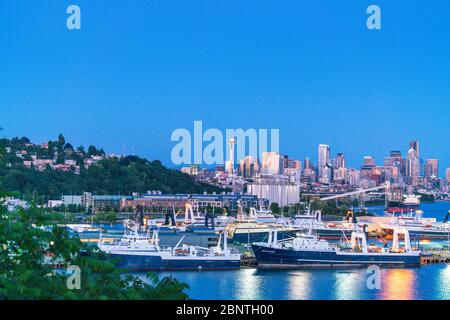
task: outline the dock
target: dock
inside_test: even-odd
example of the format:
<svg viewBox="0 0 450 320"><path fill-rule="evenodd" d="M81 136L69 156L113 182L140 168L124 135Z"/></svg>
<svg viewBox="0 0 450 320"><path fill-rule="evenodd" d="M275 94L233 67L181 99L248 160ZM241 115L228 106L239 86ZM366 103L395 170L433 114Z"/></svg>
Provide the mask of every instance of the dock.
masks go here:
<svg viewBox="0 0 450 320"><path fill-rule="evenodd" d="M450 250L448 249L427 249L421 251L426 254L421 257L421 264L425 264L446 263L450 263Z"/></svg>
<svg viewBox="0 0 450 320"><path fill-rule="evenodd" d="M256 258L252 255L243 255L241 259L241 267L245 267L252 268L257 266Z"/></svg>

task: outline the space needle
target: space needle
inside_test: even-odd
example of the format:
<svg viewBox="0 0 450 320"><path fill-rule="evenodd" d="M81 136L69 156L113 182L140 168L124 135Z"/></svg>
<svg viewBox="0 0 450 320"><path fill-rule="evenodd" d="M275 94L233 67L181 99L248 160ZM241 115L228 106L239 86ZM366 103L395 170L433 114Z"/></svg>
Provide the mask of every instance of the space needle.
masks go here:
<svg viewBox="0 0 450 320"><path fill-rule="evenodd" d="M234 137L230 139L227 142L229 146L229 150L230 158L228 162L227 171L228 175L231 176L234 174L234 147L236 143L236 139Z"/></svg>

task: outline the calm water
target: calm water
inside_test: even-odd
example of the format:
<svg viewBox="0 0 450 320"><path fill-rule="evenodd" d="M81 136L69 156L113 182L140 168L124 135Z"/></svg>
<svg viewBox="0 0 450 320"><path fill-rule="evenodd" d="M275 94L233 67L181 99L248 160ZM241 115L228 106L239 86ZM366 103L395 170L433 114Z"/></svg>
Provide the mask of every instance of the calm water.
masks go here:
<svg viewBox="0 0 450 320"><path fill-rule="evenodd" d="M205 272L184 272L160 273L160 277L171 275L183 282L189 284L190 289L186 291L192 299L211 299L215 300L234 299L250 299L263 300L267 299L280 300L297 300L314 299L327 300L331 299L344 300L373 299L399 299L403 300L416 299L450 299L450 265L444 264L434 264L412 269L381 269L380 280L380 289L368 289L367 282L370 275L363 269L342 270L338 269L323 269L287 271L272 271L252 269L243 269L235 271Z"/></svg>
<svg viewBox="0 0 450 320"><path fill-rule="evenodd" d="M191 288L186 292L194 299L250 299L263 300L267 299L280 300L291 299L295 300L310 299L336 299L340 300L369 299L450 299L450 265L443 264L426 265L419 268L398 269L388 268L380 270L380 289L368 289L367 282L370 276L365 269L311 269L286 271L278 270L274 271L251 269L244 269L233 271L171 272L162 272L158 274L162 277L171 275L179 280L188 284ZM425 217L434 217L441 222L450 207L450 203L435 203L421 205ZM382 207L373 207L377 213L382 214ZM139 277L145 278L144 274L137 273Z"/></svg>
<svg viewBox="0 0 450 320"><path fill-rule="evenodd" d="M436 202L432 203L422 203L419 208L424 212L422 217L429 218L435 218L439 221L442 222L445 217L446 213L450 210L450 202ZM369 211L374 213L380 216L391 216L391 214L386 214L384 211L384 206L369 206Z"/></svg>

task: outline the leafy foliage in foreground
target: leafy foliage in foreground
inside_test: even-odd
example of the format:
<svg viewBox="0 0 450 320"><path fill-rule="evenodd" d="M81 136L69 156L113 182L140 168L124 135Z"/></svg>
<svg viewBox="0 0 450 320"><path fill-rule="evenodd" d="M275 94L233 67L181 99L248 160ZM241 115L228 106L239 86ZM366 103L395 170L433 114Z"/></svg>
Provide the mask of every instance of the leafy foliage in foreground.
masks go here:
<svg viewBox="0 0 450 320"><path fill-rule="evenodd" d="M148 274L149 285L142 280L130 275L123 276L120 269L115 267L114 261L96 250L81 243L78 238L71 237L67 229L57 223L62 217L35 207L26 210L20 209L15 212L10 213L0 206L0 299L128 299L189 299L184 291L188 286L170 277L160 279L154 274ZM81 269L81 289L67 289L67 277L65 273L56 271L50 264L57 262L77 266Z"/></svg>

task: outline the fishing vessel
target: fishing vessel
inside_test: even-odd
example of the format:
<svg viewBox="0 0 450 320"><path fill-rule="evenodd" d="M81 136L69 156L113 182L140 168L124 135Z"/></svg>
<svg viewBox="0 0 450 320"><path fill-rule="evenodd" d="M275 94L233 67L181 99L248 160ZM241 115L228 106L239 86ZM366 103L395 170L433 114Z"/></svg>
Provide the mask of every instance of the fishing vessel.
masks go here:
<svg viewBox="0 0 450 320"><path fill-rule="evenodd" d="M420 196L414 195L413 194L405 195L399 194L401 195L396 195L390 196L390 200L388 202L386 207L386 211L390 213L403 213L412 212L418 210L420 206Z"/></svg>
<svg viewBox="0 0 450 320"><path fill-rule="evenodd" d="M293 227L303 231L307 230L312 229L313 233L321 238L326 239L341 239L343 235L349 237L357 225L357 221L355 216L354 216L353 212L348 212L344 218L342 222L336 221L332 221L326 222L322 221L321 212L322 211L318 210L312 212L308 205L306 212L302 214L295 215L293 223Z"/></svg>
<svg viewBox="0 0 450 320"><path fill-rule="evenodd" d="M363 230L353 231L347 246L339 246L326 240L320 238L316 235L312 234L312 229L307 233L299 233L295 239L284 241L279 241L277 237L277 229L271 231L267 242L260 242L251 244L259 268L288 268L311 267L327 266L331 267L348 266L365 266L374 264L379 265L412 266L420 266L420 251L413 251L410 243L408 230L404 228L396 228L394 232L394 238L392 248L385 246L381 248L367 245L366 234ZM403 249L399 245L399 234L403 234L405 239Z"/></svg>
<svg viewBox="0 0 450 320"><path fill-rule="evenodd" d="M381 227L387 238L392 237L393 231L398 226L406 228L408 230L411 237L416 240L450 240L450 226L448 221L450 212L450 210L446 215L442 223L435 223L435 219L429 219L423 218L423 210L418 210L415 212L404 213L397 216L394 213L390 222L385 224L381 224Z"/></svg>
<svg viewBox="0 0 450 320"><path fill-rule="evenodd" d="M277 219L273 214L271 210L263 207L261 204L259 209L252 207L251 207L249 211L249 215L250 219L255 220L255 222L260 223L277 223Z"/></svg>
<svg viewBox="0 0 450 320"><path fill-rule="evenodd" d="M232 242L236 244L245 244L249 245L253 242L263 241L267 240L271 229L273 228L277 229L278 233L278 240L288 239L293 237L300 230L291 226L280 224L275 224L271 225L264 223L258 223L255 221L247 220L249 221L236 221L226 227L228 233Z"/></svg>
<svg viewBox="0 0 450 320"><path fill-rule="evenodd" d="M275 228L279 231L278 236L280 240L294 237L299 230L299 229L293 227L291 221L283 217L277 219L270 210L264 209L260 204L260 210L256 210L255 208L250 208L249 215L245 213L239 201L238 203L238 211L237 218L232 223L228 224L225 228L229 236L231 242L239 245L243 244L249 246L253 242L263 241L267 240L271 228Z"/></svg>
<svg viewBox="0 0 450 320"><path fill-rule="evenodd" d="M240 268L241 255L232 251L227 246L226 233L221 233L217 246L210 248L181 244L183 237L180 241L174 248L170 247L164 248L159 245L159 239L158 232L153 232L152 237L135 233L127 234L117 243L103 243L101 240L98 245L99 249L113 257L118 258L118 266L127 269L135 271L161 270L215 270L238 269Z"/></svg>
<svg viewBox="0 0 450 320"><path fill-rule="evenodd" d="M101 228L93 225L87 224L68 224L67 227L70 233L77 236L80 240L82 242L89 242L87 243L97 242L99 238L101 232Z"/></svg>
<svg viewBox="0 0 450 320"><path fill-rule="evenodd" d="M162 246L169 246L173 247L182 239L184 244L203 247L211 247L216 246L219 240L219 234L216 228L210 227L203 225L199 224L197 225L189 225L185 227L169 226L151 226L146 229L152 232L158 232L159 238L159 244Z"/></svg>

